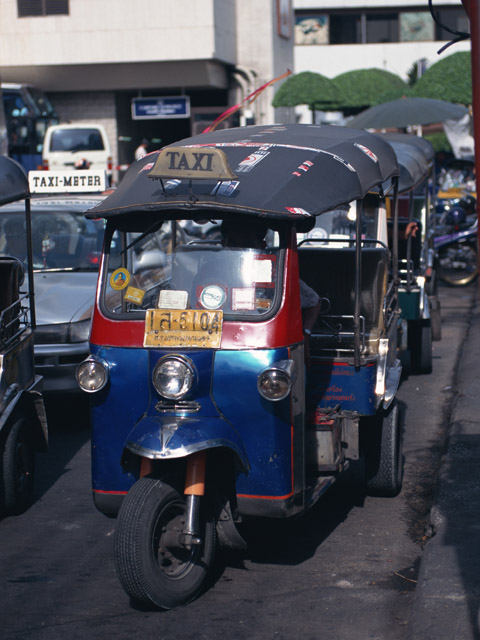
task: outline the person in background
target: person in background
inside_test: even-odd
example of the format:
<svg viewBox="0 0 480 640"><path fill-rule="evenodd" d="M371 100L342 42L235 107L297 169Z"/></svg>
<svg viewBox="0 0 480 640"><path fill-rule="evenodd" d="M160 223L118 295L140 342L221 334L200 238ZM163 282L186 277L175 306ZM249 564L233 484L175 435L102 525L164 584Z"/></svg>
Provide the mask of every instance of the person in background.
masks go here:
<svg viewBox="0 0 480 640"><path fill-rule="evenodd" d="M148 145L148 140L144 138L136 149L135 152L135 160L138 160L144 157L149 152L147 151Z"/></svg>

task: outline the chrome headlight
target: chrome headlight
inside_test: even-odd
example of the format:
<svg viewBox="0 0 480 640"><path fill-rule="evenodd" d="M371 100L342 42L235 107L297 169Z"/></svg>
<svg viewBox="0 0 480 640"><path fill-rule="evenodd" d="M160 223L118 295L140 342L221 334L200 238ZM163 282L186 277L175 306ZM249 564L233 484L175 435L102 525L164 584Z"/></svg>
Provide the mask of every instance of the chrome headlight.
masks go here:
<svg viewBox="0 0 480 640"><path fill-rule="evenodd" d="M106 362L98 358L92 356L77 366L76 375L77 381L81 389L86 392L91 393L101 390L106 384L108 380L108 366Z"/></svg>
<svg viewBox="0 0 480 640"><path fill-rule="evenodd" d="M154 369L152 379L153 384L157 392L166 399L180 399L187 395L192 388L196 377L193 363L187 358L180 356L165 356L159 360Z"/></svg>
<svg viewBox="0 0 480 640"><path fill-rule="evenodd" d="M260 394L263 398L272 401L280 401L287 397L291 390L293 382L293 371L294 363L290 360L285 360L273 364L272 366L266 369L259 374L257 382L257 387Z"/></svg>

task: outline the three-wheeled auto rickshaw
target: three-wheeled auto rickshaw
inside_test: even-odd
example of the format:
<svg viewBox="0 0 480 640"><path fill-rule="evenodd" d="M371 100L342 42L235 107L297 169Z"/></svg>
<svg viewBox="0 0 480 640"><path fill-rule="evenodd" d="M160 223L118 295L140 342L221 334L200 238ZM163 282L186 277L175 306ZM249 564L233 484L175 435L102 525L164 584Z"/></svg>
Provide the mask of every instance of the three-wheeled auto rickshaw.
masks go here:
<svg viewBox="0 0 480 640"><path fill-rule="evenodd" d="M400 491L402 479L401 430L395 396L402 370L397 357L397 277L388 246L385 195L396 188L398 168L393 148L378 136L348 128L307 125L273 125L224 130L190 138L151 154L133 164L117 190L86 216L106 219L105 242L91 333L91 356L76 370L80 387L91 394L93 497L99 511L117 518L114 548L117 572L124 589L134 599L168 609L189 602L204 588L213 560L216 541L237 549L245 544L238 527L253 518L291 518L310 508L352 461L365 457L367 491L392 497ZM268 230L260 246L195 239L185 244L176 244L174 232L161 247L155 237L158 229L184 220L240 222L247 230L261 222ZM319 294L323 305L310 337L302 325L301 281ZM317 216L327 218L332 232L297 248L297 234L311 230Z"/></svg>
<svg viewBox="0 0 480 640"><path fill-rule="evenodd" d="M35 326L30 209L30 197L27 177L22 167L12 159L0 155L0 205L25 199L25 221L19 221L17 228L9 230L9 237L3 237L0 258L0 499L0 510L1 514L20 513L28 506L33 491L35 452L46 450L48 443L47 425L42 395L42 378L34 373L33 332ZM27 250L24 261L9 254L8 243L16 232L27 238Z"/></svg>
<svg viewBox="0 0 480 640"><path fill-rule="evenodd" d="M420 137L406 134L390 133L380 135L390 143L396 154L400 171L398 187L398 248L400 284L398 293L402 324L402 336L399 342L409 349L411 361L411 370L415 373L431 373L433 360L432 341L441 339L441 316L433 241L435 229L435 212L431 202L431 192L434 181L434 149L430 142Z"/></svg>

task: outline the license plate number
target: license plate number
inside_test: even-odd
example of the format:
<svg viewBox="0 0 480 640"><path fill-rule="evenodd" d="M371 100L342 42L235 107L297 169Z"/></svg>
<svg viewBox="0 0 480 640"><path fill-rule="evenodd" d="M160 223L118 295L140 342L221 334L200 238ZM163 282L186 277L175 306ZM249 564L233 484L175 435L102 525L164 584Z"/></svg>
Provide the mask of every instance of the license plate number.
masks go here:
<svg viewBox="0 0 480 640"><path fill-rule="evenodd" d="M223 311L191 310L148 309L146 313L145 325L144 346L161 347L184 347L219 348L221 340L223 319Z"/></svg>

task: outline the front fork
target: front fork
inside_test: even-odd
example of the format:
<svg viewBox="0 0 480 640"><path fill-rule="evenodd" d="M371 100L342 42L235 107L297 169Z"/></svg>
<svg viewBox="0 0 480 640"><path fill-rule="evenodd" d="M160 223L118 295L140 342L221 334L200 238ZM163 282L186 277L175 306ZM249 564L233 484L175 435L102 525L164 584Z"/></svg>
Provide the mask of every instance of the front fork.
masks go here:
<svg viewBox="0 0 480 640"><path fill-rule="evenodd" d="M206 455L206 451L203 450L190 455L187 459L184 494L186 497L186 518L183 530L180 537L182 546L189 549L194 545L202 544L202 539L198 536L200 517L200 508L201 498L205 493ZM140 470L140 476L142 477L151 473L153 469L153 461L147 458L142 458Z"/></svg>
<svg viewBox="0 0 480 640"><path fill-rule="evenodd" d="M193 454L187 459L187 463L184 494L186 495L186 519L184 531L184 543L186 548L191 548L191 545L201 544L202 540L198 535L199 525L201 496L205 494L206 451L200 451Z"/></svg>

